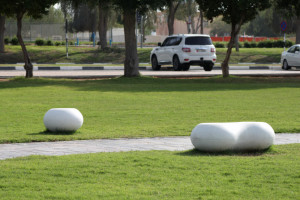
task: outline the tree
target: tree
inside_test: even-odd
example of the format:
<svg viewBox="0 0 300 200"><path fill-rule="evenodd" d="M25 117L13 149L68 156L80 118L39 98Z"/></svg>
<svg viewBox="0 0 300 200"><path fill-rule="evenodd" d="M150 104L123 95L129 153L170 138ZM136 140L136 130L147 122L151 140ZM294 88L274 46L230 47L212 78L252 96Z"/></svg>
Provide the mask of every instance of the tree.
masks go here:
<svg viewBox="0 0 300 200"><path fill-rule="evenodd" d="M0 53L5 51L4 37L5 25L5 16L0 14Z"/></svg>
<svg viewBox="0 0 300 200"><path fill-rule="evenodd" d="M200 28L200 33L203 34L203 18L202 11L198 12L198 8L197 10L198 4L193 0L186 0L186 1L182 3L180 7L179 7L175 17L176 19L181 20L186 22L187 26L188 33L192 33L194 34L198 33L198 32ZM195 18L197 18L197 20L195 23Z"/></svg>
<svg viewBox="0 0 300 200"><path fill-rule="evenodd" d="M138 63L137 48L137 44L135 32L136 16L136 11L142 14L146 12L147 10L152 9L156 9L163 6L166 2L159 0L126 0L128 1L120 0L112 0L113 4L119 8L123 15L124 26L125 40L125 50L124 73L124 77L136 77L140 75L138 68L139 61Z"/></svg>
<svg viewBox="0 0 300 200"><path fill-rule="evenodd" d="M74 21L70 22L72 30L75 30L75 32L82 32L86 31L95 32L97 25L97 14L95 9L93 9L93 7L86 4L86 3L82 3L75 8L73 9L75 10L73 20Z"/></svg>
<svg viewBox="0 0 300 200"><path fill-rule="evenodd" d="M173 35L174 33L174 25L175 15L179 7L182 2L182 0L167 0L166 2L168 14L167 16L167 20L169 35Z"/></svg>
<svg viewBox="0 0 300 200"><path fill-rule="evenodd" d="M290 20L292 17L296 17L296 43L299 44L300 44L300 1L298 0L288 0L290 1L282 0L275 0L275 4L276 8L280 10L285 9L286 11L285 13L288 18L289 16Z"/></svg>
<svg viewBox="0 0 300 200"><path fill-rule="evenodd" d="M98 23L98 27L100 42L101 49L104 50L107 46L107 37L108 21L109 15L111 8L111 2L110 2L106 0L98 0L98 8L99 14Z"/></svg>
<svg viewBox="0 0 300 200"><path fill-rule="evenodd" d="M23 17L25 14L33 18L41 18L43 15L48 13L48 9L58 1L56 0L45 0L41 1L37 0L10 0L10 2L9 3L5 2L0 2L1 6L1 13L3 13L7 16L16 17L17 21L17 37L22 49L24 60L25 63L24 68L26 71L26 78L34 77L33 76L33 66L31 62L30 58L23 40L21 32L22 28L22 21ZM5 0L0 0L3 1Z"/></svg>
<svg viewBox="0 0 300 200"><path fill-rule="evenodd" d="M239 32L242 25L251 20L254 19L258 12L266 9L271 6L269 0L259 0L261 1L253 0L228 0L224 1L218 0L196 0L200 6L203 11L206 18L212 21L216 17L221 15L223 16L222 20L231 25L231 39L229 42L227 52L224 60L222 63L222 73L224 78L229 76L229 69L228 65L234 41Z"/></svg>

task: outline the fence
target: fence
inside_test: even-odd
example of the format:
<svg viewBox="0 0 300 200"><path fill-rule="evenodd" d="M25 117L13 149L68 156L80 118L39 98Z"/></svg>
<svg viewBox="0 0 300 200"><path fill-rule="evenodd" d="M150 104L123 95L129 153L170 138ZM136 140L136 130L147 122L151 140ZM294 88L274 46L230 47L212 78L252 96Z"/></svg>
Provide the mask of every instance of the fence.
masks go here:
<svg viewBox="0 0 300 200"><path fill-rule="evenodd" d="M272 38L264 37L239 37L239 41L242 42L258 42L266 40L278 40L281 38L277 37L270 37ZM232 37L228 36L226 37L211 37L212 41L215 42L229 42L231 38Z"/></svg>

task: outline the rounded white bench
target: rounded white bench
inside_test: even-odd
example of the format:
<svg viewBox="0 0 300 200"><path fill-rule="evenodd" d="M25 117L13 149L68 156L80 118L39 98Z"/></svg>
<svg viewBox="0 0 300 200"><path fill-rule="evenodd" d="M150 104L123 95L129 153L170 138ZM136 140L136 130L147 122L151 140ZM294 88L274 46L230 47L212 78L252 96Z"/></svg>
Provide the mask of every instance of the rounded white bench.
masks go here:
<svg viewBox="0 0 300 200"><path fill-rule="evenodd" d="M60 132L58 131L67 132L73 132L77 130L82 126L83 122L83 117L79 110L78 110L74 108L55 108L48 110L44 117L43 122L44 120L44 124L47 129L48 130L52 132Z"/></svg>
<svg viewBox="0 0 300 200"><path fill-rule="evenodd" d="M274 143L275 135L273 128L268 124L264 122L232 122L230 123L203 123L199 124L193 129L190 137L192 143L196 149L203 151L208 151L212 152L232 150L235 151L262 150L268 148Z"/></svg>

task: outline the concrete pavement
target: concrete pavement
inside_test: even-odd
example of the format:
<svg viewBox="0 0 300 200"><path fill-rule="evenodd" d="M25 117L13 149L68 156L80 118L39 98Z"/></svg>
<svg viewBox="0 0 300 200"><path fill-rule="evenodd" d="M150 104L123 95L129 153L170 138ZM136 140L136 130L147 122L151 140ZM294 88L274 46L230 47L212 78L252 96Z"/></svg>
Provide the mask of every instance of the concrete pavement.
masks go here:
<svg viewBox="0 0 300 200"><path fill-rule="evenodd" d="M0 144L0 160L3 160L11 158L22 157L33 155L39 155L56 156L74 154L96 153L101 152L114 152L137 151L163 150L174 151L180 151L189 150L194 148L190 140L190 137L184 136L186 137L163 137L149 138L127 139L111 139L89 140L64 141L54 142L44 142L24 143L4 144ZM289 144L294 143L300 143L300 134L276 134L275 141L275 145Z"/></svg>

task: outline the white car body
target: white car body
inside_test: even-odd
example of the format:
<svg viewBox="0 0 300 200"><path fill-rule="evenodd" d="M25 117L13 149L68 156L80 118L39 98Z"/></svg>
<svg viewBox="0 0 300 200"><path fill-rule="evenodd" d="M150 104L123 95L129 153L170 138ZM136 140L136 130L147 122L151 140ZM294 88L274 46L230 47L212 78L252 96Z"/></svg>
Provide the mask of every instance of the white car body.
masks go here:
<svg viewBox="0 0 300 200"><path fill-rule="evenodd" d="M153 49L150 56L150 62L151 60L153 70L159 70L161 65L168 65L173 64L174 70L188 70L191 65L198 65L203 66L206 71L211 71L216 61L216 51L215 47L212 43L211 39L209 35L197 34L181 34L179 35L173 35L166 38L162 44L159 43L158 46Z"/></svg>
<svg viewBox="0 0 300 200"><path fill-rule="evenodd" d="M287 69L291 69L291 67L300 67L300 44L296 44L298 45L294 45L291 47L286 51L282 52L281 57L281 59L282 69L289 70Z"/></svg>

